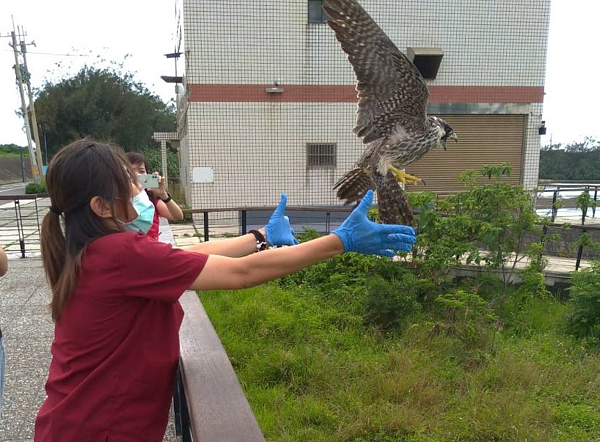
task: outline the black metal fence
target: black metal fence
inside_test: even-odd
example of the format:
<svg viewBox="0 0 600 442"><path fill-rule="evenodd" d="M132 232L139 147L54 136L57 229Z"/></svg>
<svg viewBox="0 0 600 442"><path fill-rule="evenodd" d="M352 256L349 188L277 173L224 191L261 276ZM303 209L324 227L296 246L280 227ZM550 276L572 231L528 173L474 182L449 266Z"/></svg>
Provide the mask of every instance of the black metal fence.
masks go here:
<svg viewBox="0 0 600 442"><path fill-rule="evenodd" d="M18 256L22 258L40 255L40 227L43 216L47 213L50 203L46 195L0 196L0 244L10 256ZM544 227L545 233L550 229L559 229L563 223L556 222L561 219L560 211L565 208L576 209L575 193L588 193L588 207L584 210L580 208L571 212L579 215L579 221L571 226L573 231L580 231L579 236L589 233L594 241L600 242L600 227L589 224L590 218L595 218L597 201L600 185L586 185L564 184L538 189L538 207L548 209L553 224ZM223 226L223 213L228 212L233 214L226 222L228 232L234 235L244 234L251 229L265 226L275 207L260 207L242 207L211 209L188 209L183 211L196 215L196 219L202 227L201 231L204 241L208 241L213 234L215 226ZM353 208L336 206L291 206L286 209L296 233L300 233L311 229L323 234L329 233L341 224ZM582 259L590 256L593 248L582 243L578 245L574 268L580 269ZM567 191L569 198L561 198ZM561 200L567 202L561 205Z"/></svg>
<svg viewBox="0 0 600 442"><path fill-rule="evenodd" d="M586 219L590 217L589 213L591 210L591 218L595 218L598 196L598 192L600 185L590 184L563 183L561 184L551 183L540 187L537 192L538 196L538 205L548 205L550 198L543 198L546 194L551 195L551 202L548 208L552 223L554 223L559 216L560 209L575 209L571 216L575 217L579 216L581 221L580 225L571 226L581 231L580 235L584 235L590 232L597 235L600 231L600 227L594 226L586 225ZM585 246L584 242L580 241L577 251L575 270L580 268ZM544 226L544 234L548 233L549 226ZM586 195L582 199L580 195Z"/></svg>
<svg viewBox="0 0 600 442"><path fill-rule="evenodd" d="M38 256L40 251L40 227L43 216L47 213L49 206L49 199L42 195L30 195L4 196L0 195L0 243L9 256L18 256L22 258L33 256Z"/></svg>
<svg viewBox="0 0 600 442"><path fill-rule="evenodd" d="M210 240L211 214L234 213L235 215L227 220L232 232L238 235L245 234L250 230L264 227L267 223L275 208L262 206L260 207L223 208L213 209L209 208L201 209L185 209L185 213L202 214L201 221L204 241ZM296 233L301 233L307 230L311 229L323 234L328 234L333 229L339 226L353 209L353 207L345 207L333 206L329 207L319 206L291 206L286 208L286 213L290 215L290 220ZM223 225L223 218L219 217L218 225Z"/></svg>

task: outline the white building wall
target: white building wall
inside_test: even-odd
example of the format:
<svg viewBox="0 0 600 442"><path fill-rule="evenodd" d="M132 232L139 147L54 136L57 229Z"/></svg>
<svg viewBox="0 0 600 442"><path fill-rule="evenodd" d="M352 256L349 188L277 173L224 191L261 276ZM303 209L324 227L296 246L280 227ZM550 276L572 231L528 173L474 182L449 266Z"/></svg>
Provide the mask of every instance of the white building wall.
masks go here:
<svg viewBox="0 0 600 442"><path fill-rule="evenodd" d="M333 183L351 167L362 152L363 144L351 132L355 119L356 106L352 103L196 102L187 104L187 154L182 154L182 162L189 159L188 180L194 167L211 167L214 171L214 183L191 184L189 191L193 207L227 207L274 204L278 201L280 192L288 191L290 204L339 204L332 189ZM283 85L352 85L355 81L354 74L331 29L326 24L307 24L307 0L263 0L256 2L245 0L184 0L185 84L213 85L218 91L219 85L268 85L276 81ZM544 83L550 0L407 0L362 0L361 3L402 51L409 47L441 47L445 54L436 80L429 83L434 86L527 86L542 87ZM539 163L539 138L537 131L541 121L542 103L533 103L530 108L524 155L524 184L530 187L536 186ZM306 142L332 142L338 145L337 169L306 170Z"/></svg>
<svg viewBox="0 0 600 442"><path fill-rule="evenodd" d="M348 128L346 123L354 118L356 108L354 104L322 103L191 103L188 111L190 120L203 123L188 126L190 161L195 167L212 167L214 171L214 182L193 185L194 198L205 207L235 207L243 205L255 205L276 204L281 192L288 192L289 204L340 204L331 189L343 172L349 170L363 150L362 144ZM338 143L337 169L306 169L306 144L310 143Z"/></svg>
<svg viewBox="0 0 600 442"><path fill-rule="evenodd" d="M190 83L225 84L268 84L275 80L285 84L354 84L353 72L331 29L326 24L307 24L307 0L263 0L256 2L245 0L185 0L186 72ZM435 85L490 86L541 86L544 82L550 0L363 0L360 2L401 51L406 52L407 47L441 47L445 54Z"/></svg>

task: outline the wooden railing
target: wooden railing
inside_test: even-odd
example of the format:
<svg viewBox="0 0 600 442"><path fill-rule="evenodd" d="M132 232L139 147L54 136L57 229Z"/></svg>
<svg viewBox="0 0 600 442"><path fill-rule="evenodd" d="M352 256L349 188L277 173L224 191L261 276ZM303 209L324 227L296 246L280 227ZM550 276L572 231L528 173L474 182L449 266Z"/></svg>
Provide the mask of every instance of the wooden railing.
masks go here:
<svg viewBox="0 0 600 442"><path fill-rule="evenodd" d="M180 300L186 314L180 331L180 371L177 382L179 393L184 392L184 404L187 408L176 413L176 429L183 441L220 442L264 442L265 440L235 373L226 353L196 293L192 291L186 291ZM176 394L175 403L176 411L181 400Z"/></svg>

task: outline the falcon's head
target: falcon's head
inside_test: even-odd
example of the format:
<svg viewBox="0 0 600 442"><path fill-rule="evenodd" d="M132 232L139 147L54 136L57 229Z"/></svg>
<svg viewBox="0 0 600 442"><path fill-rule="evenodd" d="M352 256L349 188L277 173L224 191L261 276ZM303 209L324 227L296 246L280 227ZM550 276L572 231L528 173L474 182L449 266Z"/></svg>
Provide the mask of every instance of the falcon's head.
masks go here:
<svg viewBox="0 0 600 442"><path fill-rule="evenodd" d="M446 144L448 139L451 139L458 143L458 138L450 125L443 120L437 117L432 117L434 122L438 129L438 134L440 138L439 143L443 146L444 150L448 150Z"/></svg>

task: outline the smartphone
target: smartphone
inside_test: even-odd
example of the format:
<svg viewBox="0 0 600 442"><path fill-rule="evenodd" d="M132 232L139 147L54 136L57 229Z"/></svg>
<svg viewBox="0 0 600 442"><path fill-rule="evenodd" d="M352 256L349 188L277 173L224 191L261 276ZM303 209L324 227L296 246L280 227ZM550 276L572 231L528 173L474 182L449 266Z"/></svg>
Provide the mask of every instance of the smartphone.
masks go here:
<svg viewBox="0 0 600 442"><path fill-rule="evenodd" d="M138 182L143 186L141 187L145 189L150 188L158 188L159 186L159 177L158 175L148 174L139 174L138 177Z"/></svg>

